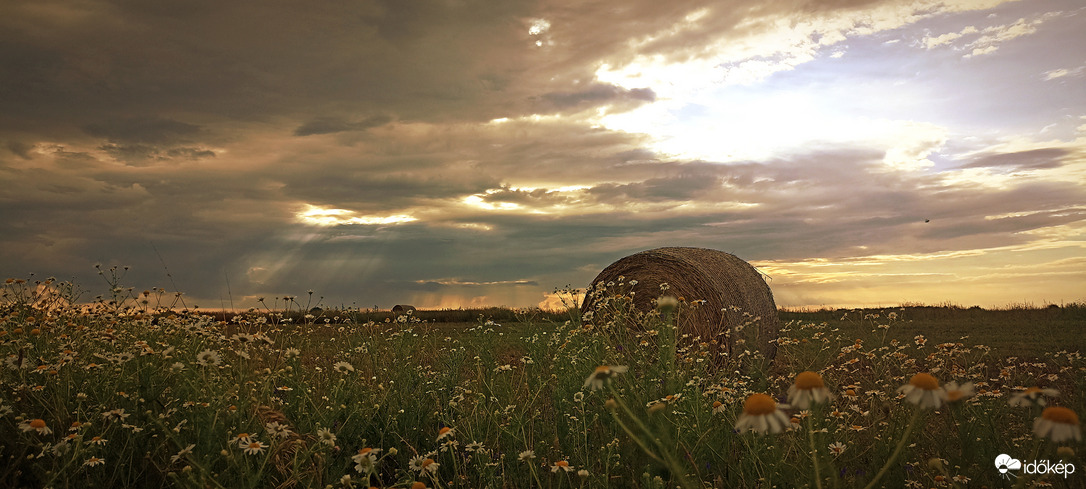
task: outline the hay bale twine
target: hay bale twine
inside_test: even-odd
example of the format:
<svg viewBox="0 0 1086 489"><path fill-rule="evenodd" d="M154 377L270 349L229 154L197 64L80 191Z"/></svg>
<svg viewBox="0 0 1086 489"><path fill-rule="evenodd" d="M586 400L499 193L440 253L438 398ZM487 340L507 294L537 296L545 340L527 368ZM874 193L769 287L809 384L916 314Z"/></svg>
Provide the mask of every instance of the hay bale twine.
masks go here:
<svg viewBox="0 0 1086 489"><path fill-rule="evenodd" d="M704 300L705 304L694 307L684 306L679 316L679 331L708 341L715 338L724 343L724 337L719 335L754 318L760 318L740 334L747 340L747 349L759 349L770 359L775 355L777 338L779 325L779 316L771 291L762 274L747 262L729 253L710 249L690 247L664 247L640 252L621 259L608 266L593 280L592 285L581 306L582 313L593 311L607 294L633 292L633 307L644 312L654 310L654 300L665 294L686 299L688 304L696 300ZM732 352L736 334L732 334L724 346ZM661 291L661 283L668 283L669 289L665 292ZM615 283L611 291L603 290L609 283ZM618 282L625 282L621 289L616 290ZM630 281L636 281L636 285L630 286Z"/></svg>
<svg viewBox="0 0 1086 489"><path fill-rule="evenodd" d="M398 314L405 314L412 313L416 310L415 306L402 304L394 305L390 312Z"/></svg>

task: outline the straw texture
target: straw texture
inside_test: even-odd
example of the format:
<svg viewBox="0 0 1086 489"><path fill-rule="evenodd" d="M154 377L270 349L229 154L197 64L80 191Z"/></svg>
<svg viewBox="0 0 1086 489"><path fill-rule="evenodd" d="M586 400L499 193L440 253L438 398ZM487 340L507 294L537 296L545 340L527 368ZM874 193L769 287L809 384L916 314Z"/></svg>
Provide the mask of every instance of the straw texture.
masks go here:
<svg viewBox="0 0 1086 489"><path fill-rule="evenodd" d="M581 307L582 313L595 310L609 291L600 292L609 284L623 282L627 285L612 293L633 293L633 305L637 310L647 312L655 308L654 300L665 294L684 299L688 304L696 300L705 300L705 304L694 307L683 306L679 315L679 328L681 332L701 337L702 341L724 338L720 334L755 318L760 318L748 327L756 331L744 331L741 336L747 339L746 349L758 348L769 358L774 357L777 339L779 319L772 293L762 274L745 261L729 253L711 249L687 247L665 247L640 252L621 259L607 267L593 280L591 290L585 297ZM726 346L729 352L733 350L736 335L732 334ZM665 293L659 286L663 283L669 284L669 288ZM637 281L636 285L629 286L630 281ZM599 316L596 321L607 319Z"/></svg>

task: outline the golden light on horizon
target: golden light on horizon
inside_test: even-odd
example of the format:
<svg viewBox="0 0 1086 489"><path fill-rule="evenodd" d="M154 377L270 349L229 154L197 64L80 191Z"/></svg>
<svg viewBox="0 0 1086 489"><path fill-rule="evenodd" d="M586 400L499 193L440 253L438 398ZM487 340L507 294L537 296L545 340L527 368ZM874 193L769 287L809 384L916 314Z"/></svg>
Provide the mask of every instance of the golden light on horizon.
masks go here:
<svg viewBox="0 0 1086 489"><path fill-rule="evenodd" d="M304 209L296 214L296 219L305 224L314 226L327 227L345 225L381 225L400 224L419 220L412 216L403 214L386 216L359 216L356 212L344 209L332 208L327 208L306 204Z"/></svg>

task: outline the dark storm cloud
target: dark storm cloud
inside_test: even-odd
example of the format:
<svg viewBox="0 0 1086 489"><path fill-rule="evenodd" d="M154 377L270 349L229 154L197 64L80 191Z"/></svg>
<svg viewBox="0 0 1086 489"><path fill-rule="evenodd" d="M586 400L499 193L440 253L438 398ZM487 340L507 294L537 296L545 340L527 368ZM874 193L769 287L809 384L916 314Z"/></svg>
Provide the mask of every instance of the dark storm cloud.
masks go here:
<svg viewBox="0 0 1086 489"><path fill-rule="evenodd" d="M5 147L12 153L27 161L32 158L29 151L33 149L33 145L20 141L9 141L5 143Z"/></svg>
<svg viewBox="0 0 1086 489"><path fill-rule="evenodd" d="M829 144L760 161L722 163L676 159L651 149L652 136L606 129L593 118L597 107L615 113L663 101L652 88L627 88L595 79L604 64L618 69L638 57L688 61L706 55L706 45L726 41L738 46L786 18L796 22L878 4L865 1L733 2L724 7L699 1L572 2L392 1L294 3L193 1L181 4L93 0L55 3L11 2L0 5L0 172L0 266L7 275L34 272L101 286L92 263L132 265L125 284L178 288L219 308L226 296L299 295L312 288L330 304L389 305L412 293L486 295L509 288L514 305L535 304L540 289L587 283L601 267L626 254L653 246L690 245L729 250L746 259L798 259L1000 246L1026 242L1030 231L1082 221L1082 211L1067 204L1086 200L1074 182L1020 182L997 188L951 182L945 175L888 171L882 161L887 149ZM1070 150L1048 149L976 156L962 168L1057 170L1070 161ZM299 215L310 205L358 219L331 226L308 225ZM527 30L540 18L551 27L534 37ZM683 20L701 10L696 23Z"/></svg>
<svg viewBox="0 0 1086 489"><path fill-rule="evenodd" d="M355 122L351 122L338 117L326 117L314 119L300 126L294 131L294 135L299 136L304 136L320 134L328 134L347 131L358 131L380 126L392 121L392 117L385 115L377 115Z"/></svg>
<svg viewBox="0 0 1086 489"><path fill-rule="evenodd" d="M102 122L88 124L83 127L84 132L95 137L107 139L112 142L122 143L169 144L189 141L201 132L201 127L170 119L155 117L144 117L142 118L131 118L113 119Z"/></svg>

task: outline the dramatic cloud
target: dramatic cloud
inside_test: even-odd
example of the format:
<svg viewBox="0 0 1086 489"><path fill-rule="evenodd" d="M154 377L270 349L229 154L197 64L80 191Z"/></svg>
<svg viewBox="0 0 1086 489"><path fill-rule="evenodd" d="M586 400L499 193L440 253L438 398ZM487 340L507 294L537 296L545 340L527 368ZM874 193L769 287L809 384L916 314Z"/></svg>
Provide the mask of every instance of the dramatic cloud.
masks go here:
<svg viewBox="0 0 1086 489"><path fill-rule="evenodd" d="M0 204L0 273L57 277L104 288L92 265L130 265L124 284L180 290L204 308L253 306L260 297L313 294L326 305L367 307L406 303L427 307L557 304L554 288L585 286L605 265L629 253L658 246L704 246L733 252L767 273L781 306L891 304L906 301L1002 304L1081 300L1086 207L1086 92L1081 91L1083 28L1086 11L1073 0L922 0L911 2L880 0L609 2L368 1L348 3L187 2L183 8L164 4L94 0L3 4L0 11Z"/></svg>

